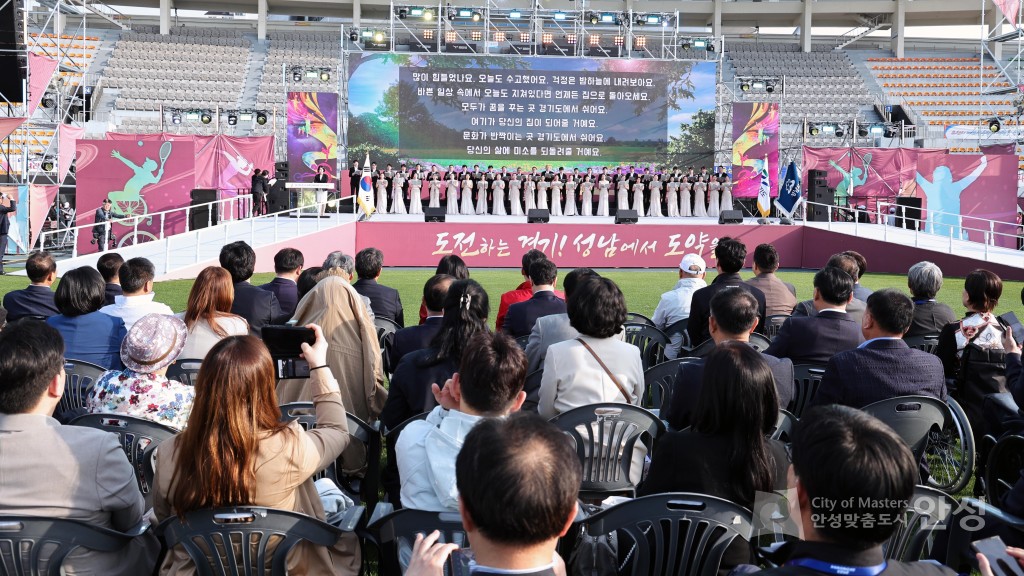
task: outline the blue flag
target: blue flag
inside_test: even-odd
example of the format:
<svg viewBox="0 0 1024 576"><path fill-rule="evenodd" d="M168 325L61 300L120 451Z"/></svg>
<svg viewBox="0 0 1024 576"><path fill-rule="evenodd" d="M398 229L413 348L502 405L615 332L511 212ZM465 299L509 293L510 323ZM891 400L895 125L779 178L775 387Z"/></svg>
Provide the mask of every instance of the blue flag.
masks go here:
<svg viewBox="0 0 1024 576"><path fill-rule="evenodd" d="M779 195L776 200L775 204L781 214L791 218L802 200L802 191L800 183L800 175L795 162L791 162L788 167L786 173Z"/></svg>

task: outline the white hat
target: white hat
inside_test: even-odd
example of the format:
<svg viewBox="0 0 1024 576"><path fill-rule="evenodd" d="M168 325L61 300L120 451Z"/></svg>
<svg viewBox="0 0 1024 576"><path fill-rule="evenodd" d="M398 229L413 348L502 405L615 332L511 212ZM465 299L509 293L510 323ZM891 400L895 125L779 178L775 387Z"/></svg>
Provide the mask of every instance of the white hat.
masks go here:
<svg viewBox="0 0 1024 576"><path fill-rule="evenodd" d="M679 266L680 270L690 274L699 274L704 272L706 268L706 264L703 258L697 254L693 253L685 255L681 260Z"/></svg>

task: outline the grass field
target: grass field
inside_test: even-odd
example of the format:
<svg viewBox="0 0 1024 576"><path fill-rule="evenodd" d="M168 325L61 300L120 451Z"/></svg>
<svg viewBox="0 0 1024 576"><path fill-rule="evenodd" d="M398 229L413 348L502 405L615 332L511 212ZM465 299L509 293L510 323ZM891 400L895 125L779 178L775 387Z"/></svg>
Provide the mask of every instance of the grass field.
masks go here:
<svg viewBox="0 0 1024 576"><path fill-rule="evenodd" d="M636 270L608 269L598 271L618 283L626 295L629 311L651 316L662 293L671 289L678 278L675 270ZM415 269L385 269L380 281L399 290L405 310L406 323L415 323L422 294L422 287L434 270L423 268ZM518 285L522 280L518 270L478 269L471 271L471 277L482 284L489 295L492 325L495 317L500 295ZM156 300L166 303L175 311L184 310L193 280L177 280L156 283ZM1024 282L1004 280L1003 298L996 312L1014 311L1019 318L1024 319L1024 307L1021 303L1021 292ZM811 271L794 270L780 272L779 276L796 287L798 298L802 300L811 298L813 275ZM958 314L964 310L961 301L963 282L962 278L947 278L937 300L946 303ZM894 287L906 290L906 276L869 273L863 280L863 284L872 289ZM28 283L26 277L0 276L0 293L22 288ZM255 284L269 282L273 274L258 274L251 280ZM751 275L750 270L742 272L745 278ZM709 271L708 282L715 274ZM561 276L570 270L561 270Z"/></svg>

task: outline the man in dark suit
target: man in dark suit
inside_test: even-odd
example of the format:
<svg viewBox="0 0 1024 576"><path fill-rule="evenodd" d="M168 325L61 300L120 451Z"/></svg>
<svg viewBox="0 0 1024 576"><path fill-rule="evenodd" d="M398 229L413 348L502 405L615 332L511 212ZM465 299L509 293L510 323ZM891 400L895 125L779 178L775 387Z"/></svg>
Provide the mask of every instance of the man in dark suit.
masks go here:
<svg viewBox="0 0 1024 576"><path fill-rule="evenodd" d="M901 337L910 326L914 305L908 297L895 289L885 289L869 294L862 329L865 340L858 348L837 354L828 362L818 391L812 402L816 404L840 404L860 408L877 401L905 395L928 395L944 400L947 394L942 363L935 355L908 347Z"/></svg>
<svg viewBox="0 0 1024 576"><path fill-rule="evenodd" d="M393 321L404 328L404 318L403 309L399 293L396 289L379 284L377 280L381 275L383 264L383 253L378 249L370 247L362 250L355 257L355 267L359 280L352 284L353 288L361 295L369 298L375 317L385 318Z"/></svg>
<svg viewBox="0 0 1024 576"><path fill-rule="evenodd" d="M796 364L810 363L823 365L837 353L855 348L863 341L860 326L846 315L846 306L852 298L853 278L841 269L829 265L815 274L813 303L818 315L809 317L791 317L784 322L774 340L764 353L789 358Z"/></svg>
<svg viewBox="0 0 1024 576"><path fill-rule="evenodd" d="M109 198L105 198L102 203L100 208L96 209L94 220L95 224L92 231L93 243L97 244L99 252L103 252L110 248L111 242L115 240L112 230L107 222L124 218L128 215L115 211L112 207L112 203ZM4 225L0 223L0 229Z"/></svg>
<svg viewBox="0 0 1024 576"><path fill-rule="evenodd" d="M503 325L502 330L516 338L530 334L537 319L549 315L566 313L566 302L555 294L554 286L557 276L557 266L549 260L543 259L531 263L529 270L533 294L530 299L510 306Z"/></svg>
<svg viewBox="0 0 1024 576"><path fill-rule="evenodd" d="M710 302L713 296L727 287L736 286L751 293L758 302L758 331L764 325L766 310L765 294L759 289L745 283L739 273L744 264L747 252L745 245L738 240L726 237L721 239L715 248L716 266L718 274L709 286L698 290L693 294L687 328L691 344L696 347L710 337L708 322L710 311Z"/></svg>
<svg viewBox="0 0 1024 576"><path fill-rule="evenodd" d="M935 296L941 288L943 283L943 275L941 269L932 262L922 261L912 266L908 272L908 284L914 303L914 312L912 322L903 338L928 335L937 336L947 324L957 321L957 317L953 311L948 305L936 301Z"/></svg>
<svg viewBox="0 0 1024 576"><path fill-rule="evenodd" d="M859 268L855 259L844 252L832 255L825 265L839 268L855 279L859 273ZM847 304L846 309L848 317L859 325L862 321L863 316L866 305L864 300L860 300L854 295L852 300ZM812 317L818 315L813 300L806 300L798 303L793 310L792 317Z"/></svg>
<svg viewBox="0 0 1024 576"><path fill-rule="evenodd" d="M30 254L26 262L26 272L31 284L24 289L8 292L3 299L3 306L8 312L7 321L11 322L27 317L46 318L60 314L54 302L54 294L50 287L56 279L56 263L50 254L44 251L38 251Z"/></svg>
<svg viewBox="0 0 1024 576"><path fill-rule="evenodd" d="M226 245L222 248L219 257L220 265L231 274L235 294L231 312L246 319L249 324L251 333L261 338L263 326L287 322L291 318L282 313L278 299L273 292L261 289L248 282L254 272L255 260L255 252L245 241L238 241Z"/></svg>
<svg viewBox="0 0 1024 576"><path fill-rule="evenodd" d="M16 201L5 193L0 193L0 276L5 274L3 261L6 253L10 223L8 214L16 213Z"/></svg>
<svg viewBox="0 0 1024 576"><path fill-rule="evenodd" d="M429 347L432 340L440 330L443 320L443 314L444 302L450 285L455 279L451 276L444 274L439 274L430 278L426 283L423 290L423 301L427 312L427 316L423 324L404 328L395 332L390 348L385 351L385 369L390 375L394 372L402 358L408 353Z"/></svg>
<svg viewBox="0 0 1024 576"><path fill-rule="evenodd" d="M786 521L786 533L801 538L782 546L771 559L778 567L759 572L759 576L794 576L848 574L883 576L953 576L956 572L944 566L922 562L908 563L893 559L886 560L882 547L900 524L878 520L901 517L912 497L919 475L918 464L904 441L890 428L875 418L849 406L818 406L809 410L795 427L791 446L792 464L790 480L795 482L795 497L791 496L792 516L802 530ZM755 511L767 516L771 510Z"/></svg>
<svg viewBox="0 0 1024 576"><path fill-rule="evenodd" d="M115 297L119 295L123 295L123 290L120 284L119 276L118 272L124 263L123 257L119 254L115 252L109 252L102 255L98 260L96 266L104 280L105 284L105 305L111 305L115 303Z"/></svg>
<svg viewBox="0 0 1024 576"><path fill-rule="evenodd" d="M711 337L716 344L729 340L748 342L758 322L758 303L752 294L737 287L731 287L718 292L712 299L709 322ZM705 359L680 364L672 390L666 391L670 399L660 416L668 422L673 429L680 430L690 425L690 418L699 398L703 377ZM779 399L779 408L786 408L792 399L794 391L794 370L792 360L762 354L773 374Z"/></svg>
<svg viewBox="0 0 1024 576"><path fill-rule="evenodd" d="M264 290L274 293L278 300L283 315L290 318L293 314L297 305L298 297L297 281L304 265L303 255L299 250L292 248L283 248L274 257L276 277L270 282L258 287Z"/></svg>

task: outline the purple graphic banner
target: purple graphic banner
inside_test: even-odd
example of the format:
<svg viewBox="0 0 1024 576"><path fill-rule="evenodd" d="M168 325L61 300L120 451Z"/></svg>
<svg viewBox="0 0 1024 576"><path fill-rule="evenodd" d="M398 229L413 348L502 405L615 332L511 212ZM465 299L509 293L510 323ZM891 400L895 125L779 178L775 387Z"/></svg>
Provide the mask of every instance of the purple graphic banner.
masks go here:
<svg viewBox="0 0 1024 576"><path fill-rule="evenodd" d="M779 170L780 124L779 107L777 103L733 103L733 198L747 198L758 197L761 173L766 160L769 175L771 196L777 196L779 188Z"/></svg>
<svg viewBox="0 0 1024 576"><path fill-rule="evenodd" d="M319 167L325 167L332 183L338 178L336 172L338 153L338 97L337 93L319 92L289 92L287 111L287 154L289 169L289 180L295 182L311 182Z"/></svg>

